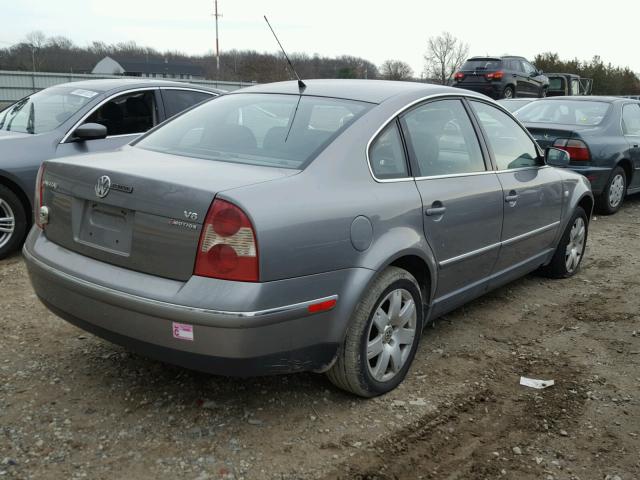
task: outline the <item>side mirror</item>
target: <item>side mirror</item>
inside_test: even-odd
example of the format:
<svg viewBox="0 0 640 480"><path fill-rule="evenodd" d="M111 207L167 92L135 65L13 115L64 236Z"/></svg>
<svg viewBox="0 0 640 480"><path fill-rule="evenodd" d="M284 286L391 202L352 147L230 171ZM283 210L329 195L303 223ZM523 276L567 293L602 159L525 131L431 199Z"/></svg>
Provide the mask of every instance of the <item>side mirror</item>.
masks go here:
<svg viewBox="0 0 640 480"><path fill-rule="evenodd" d="M563 150L556 148L550 147L545 150L545 160L546 164L551 166L558 167L567 167L570 162L570 157L569 153Z"/></svg>
<svg viewBox="0 0 640 480"><path fill-rule="evenodd" d="M107 127L101 124L93 123L86 123L81 125L75 130L73 134L73 138L78 141L82 141L98 139L102 139L106 138L107 134Z"/></svg>

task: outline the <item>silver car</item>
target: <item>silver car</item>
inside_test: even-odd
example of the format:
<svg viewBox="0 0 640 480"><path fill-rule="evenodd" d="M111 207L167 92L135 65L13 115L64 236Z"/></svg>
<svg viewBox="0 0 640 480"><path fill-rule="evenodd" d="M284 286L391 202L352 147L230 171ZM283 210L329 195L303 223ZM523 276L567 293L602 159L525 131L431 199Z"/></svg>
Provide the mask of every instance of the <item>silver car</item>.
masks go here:
<svg viewBox="0 0 640 480"><path fill-rule="evenodd" d="M239 376L306 371L326 372L335 385L366 398L384 393L400 384L412 362L425 324L486 292L537 269L552 277L571 277L578 269L584 253L593 200L587 179L571 170L551 167L568 165L568 153L552 148L543 153L528 133L507 111L482 95L457 89L414 83L347 80L317 80L300 89L296 81L262 85L217 98L180 115L119 151L46 161L38 174L35 225L23 250L36 294L52 311L81 328L158 360L218 374Z"/></svg>

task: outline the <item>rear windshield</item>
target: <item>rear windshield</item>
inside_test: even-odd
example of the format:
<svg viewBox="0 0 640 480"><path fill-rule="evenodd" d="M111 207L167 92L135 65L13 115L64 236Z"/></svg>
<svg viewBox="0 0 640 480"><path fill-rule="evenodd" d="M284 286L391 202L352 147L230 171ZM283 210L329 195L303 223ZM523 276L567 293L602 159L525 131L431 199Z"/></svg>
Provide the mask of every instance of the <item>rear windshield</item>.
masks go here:
<svg viewBox="0 0 640 480"><path fill-rule="evenodd" d="M493 59L474 59L472 60L467 60L464 64L461 70L465 71L484 70L497 70L501 68L502 62L501 60Z"/></svg>
<svg viewBox="0 0 640 480"><path fill-rule="evenodd" d="M210 160L298 169L303 167L354 121L374 105L368 103L337 99L307 96L270 94L252 94L246 93L222 96L183 114L137 142L135 147L167 153Z"/></svg>
<svg viewBox="0 0 640 480"><path fill-rule="evenodd" d="M514 114L521 122L554 123L570 125L576 125L595 126L602 122L610 108L610 104L604 102L569 100L564 101L546 100L538 100L527 105L516 111Z"/></svg>

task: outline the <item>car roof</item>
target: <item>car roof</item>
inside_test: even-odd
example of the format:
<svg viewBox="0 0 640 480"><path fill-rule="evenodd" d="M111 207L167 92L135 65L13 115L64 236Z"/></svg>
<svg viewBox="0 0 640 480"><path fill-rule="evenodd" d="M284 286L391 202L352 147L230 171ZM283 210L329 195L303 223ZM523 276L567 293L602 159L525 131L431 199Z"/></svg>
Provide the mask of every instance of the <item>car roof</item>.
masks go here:
<svg viewBox="0 0 640 480"><path fill-rule="evenodd" d="M494 60L513 59L526 60L526 58L521 56L518 56L507 55L503 56L476 56L468 58L468 60Z"/></svg>
<svg viewBox="0 0 640 480"><path fill-rule="evenodd" d="M562 100L581 101L593 101L610 103L614 103L627 100L631 100L630 99L612 96L595 96L589 95L587 96L559 96L547 97L543 100L556 101Z"/></svg>
<svg viewBox="0 0 640 480"><path fill-rule="evenodd" d="M105 79L85 80L54 85L54 87L75 87L83 89L88 89L101 92L107 92L124 88L166 87L171 87L190 88L209 91L216 93L222 93L223 91L200 85L181 82L153 79L112 78L114 79Z"/></svg>
<svg viewBox="0 0 640 480"><path fill-rule="evenodd" d="M321 80L304 80L306 87L303 91L303 95L346 99L379 104L390 98L400 94L417 93L425 96L449 93L453 95L469 95L481 97L481 95L451 87L417 82L390 81L384 80L334 79L323 79ZM287 94L299 95L300 91L296 80L257 85L231 92L229 94L252 93Z"/></svg>

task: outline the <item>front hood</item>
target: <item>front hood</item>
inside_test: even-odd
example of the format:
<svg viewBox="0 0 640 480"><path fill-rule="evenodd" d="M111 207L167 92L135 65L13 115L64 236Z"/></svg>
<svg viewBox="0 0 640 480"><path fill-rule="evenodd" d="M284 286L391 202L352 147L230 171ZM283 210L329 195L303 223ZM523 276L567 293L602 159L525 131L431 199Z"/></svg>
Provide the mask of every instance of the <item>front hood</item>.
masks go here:
<svg viewBox="0 0 640 480"><path fill-rule="evenodd" d="M33 135L25 133L16 132L3 130L0 130L0 141L3 141L16 139L28 137L33 137Z"/></svg>

